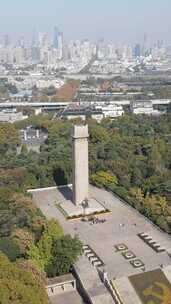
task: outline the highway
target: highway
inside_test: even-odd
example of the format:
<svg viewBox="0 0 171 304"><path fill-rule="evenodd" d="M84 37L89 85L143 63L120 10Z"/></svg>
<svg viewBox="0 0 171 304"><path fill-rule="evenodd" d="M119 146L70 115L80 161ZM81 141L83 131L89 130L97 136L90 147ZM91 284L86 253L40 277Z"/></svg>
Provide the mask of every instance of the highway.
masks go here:
<svg viewBox="0 0 171 304"><path fill-rule="evenodd" d="M72 103L70 102L33 102L25 101L27 102L15 101L11 101L9 102L0 102L0 109L12 108L21 107L31 107L35 108L52 109L60 109L64 108L70 104ZM128 105L130 104L130 100L122 100L120 101L112 101L106 102L100 101L80 102L81 105L90 103L91 105L96 104L101 104L108 103L112 105L113 104L123 105ZM153 105L167 105L171 103L171 99L156 99L152 100L148 100L151 101ZM139 101L142 102L144 101Z"/></svg>

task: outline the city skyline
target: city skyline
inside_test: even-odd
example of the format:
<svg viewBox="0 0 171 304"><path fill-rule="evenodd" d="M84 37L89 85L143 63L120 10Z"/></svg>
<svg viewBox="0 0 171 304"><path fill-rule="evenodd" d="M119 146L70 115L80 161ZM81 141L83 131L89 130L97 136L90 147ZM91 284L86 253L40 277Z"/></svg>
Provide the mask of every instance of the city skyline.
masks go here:
<svg viewBox="0 0 171 304"><path fill-rule="evenodd" d="M0 32L0 47L5 46L13 46L25 47L40 46L40 40L44 37L48 42L50 47L58 48L60 46L55 44L61 43L56 41L61 38L63 43L66 45L73 42L78 42L83 43L87 40L97 46L100 44L108 45L112 45L116 47L120 47L127 46L133 47L140 46L144 47L144 46L148 49L152 48L159 45L159 44L164 47L169 47L170 49L171 41L170 43L162 38L158 37L154 40L148 33L144 32L141 37L135 41L129 42L131 41L124 42L120 40L116 41L111 39L107 40L104 36L96 40L90 39L87 37L78 38L80 37L71 38L67 40L65 35L66 33L62 31L60 27L57 24L52 27L50 31L39 31L35 29L31 32L29 37L21 33L14 37L9 33L4 33Z"/></svg>
<svg viewBox="0 0 171 304"><path fill-rule="evenodd" d="M119 2L110 0L100 1L95 0L90 5L90 1L83 2L76 0L69 1L65 0L56 2L54 0L44 1L37 0L34 4L32 0L26 3L20 0L16 0L12 3L8 0L1 4L0 19L0 35L9 34L15 40L19 36L25 35L26 39L31 39L33 30L34 29L41 32L51 32L54 26L57 25L61 31L65 33L66 40L87 38L96 41L101 38L105 38L105 40L120 43L128 43L143 42L144 32L148 35L150 43L160 39L165 40L167 44L171 43L171 39L169 37L171 29L170 19L171 15L171 4L169 0L160 1L160 0L155 1L153 0L149 1L145 0L141 3L134 0L123 0Z"/></svg>

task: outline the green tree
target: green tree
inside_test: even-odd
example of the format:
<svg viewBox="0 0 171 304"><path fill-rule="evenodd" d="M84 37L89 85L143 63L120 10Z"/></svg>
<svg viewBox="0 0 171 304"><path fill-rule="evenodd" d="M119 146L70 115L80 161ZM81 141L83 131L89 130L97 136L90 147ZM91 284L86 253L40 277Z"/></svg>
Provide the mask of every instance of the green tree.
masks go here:
<svg viewBox="0 0 171 304"><path fill-rule="evenodd" d="M32 245L28 251L28 255L31 260L43 271L49 272L49 268L51 267L53 257L52 252L54 242L63 236L63 230L62 228L57 221L52 219L53 220L48 221L45 227L45 229L40 240L39 241L36 245Z"/></svg>
<svg viewBox="0 0 171 304"><path fill-rule="evenodd" d="M7 255L10 260L11 261L15 261L16 259L21 257L21 253L20 249L18 245L15 241L16 240L13 240L9 238L1 238L0 241L0 251Z"/></svg>
<svg viewBox="0 0 171 304"><path fill-rule="evenodd" d="M62 275L68 273L70 270L72 265L77 261L78 257L82 255L83 251L82 247L82 243L76 235L73 239L70 235L66 235L54 242L53 251L53 261L52 266L50 270L50 274L51 276Z"/></svg>
<svg viewBox="0 0 171 304"><path fill-rule="evenodd" d="M48 298L44 287L42 283L34 278L31 272L27 270L21 269L14 263L9 262L8 258L4 254L0 253L0 285L1 283L0 290L0 304L24 304L28 303L35 304L48 304Z"/></svg>
<svg viewBox="0 0 171 304"><path fill-rule="evenodd" d="M39 219L44 219L42 214L32 201L30 197L27 197L21 194L15 193L12 191L10 187L0 187L0 237L9 237L16 228L25 229L35 234L42 230L43 223ZM37 228L39 224L39 229Z"/></svg>
<svg viewBox="0 0 171 304"><path fill-rule="evenodd" d="M22 255L26 255L27 250L34 244L34 234L29 231L25 229L18 228L13 231L12 231L11 235L11 239L17 244L20 249L20 253L22 253Z"/></svg>
<svg viewBox="0 0 171 304"><path fill-rule="evenodd" d="M21 153L26 154L28 153L28 149L26 144L23 144L21 148Z"/></svg>
<svg viewBox="0 0 171 304"><path fill-rule="evenodd" d="M108 172L102 171L101 171L97 172L98 173L92 175L91 178L92 183L101 187L107 187L111 185L116 185L118 183L117 178L115 175L111 174L111 172L107 171Z"/></svg>
<svg viewBox="0 0 171 304"><path fill-rule="evenodd" d="M1 153L5 153L10 149L11 149L15 150L18 143L19 144L20 142L19 133L17 129L16 129L14 125L10 124L6 124L0 123L0 155Z"/></svg>

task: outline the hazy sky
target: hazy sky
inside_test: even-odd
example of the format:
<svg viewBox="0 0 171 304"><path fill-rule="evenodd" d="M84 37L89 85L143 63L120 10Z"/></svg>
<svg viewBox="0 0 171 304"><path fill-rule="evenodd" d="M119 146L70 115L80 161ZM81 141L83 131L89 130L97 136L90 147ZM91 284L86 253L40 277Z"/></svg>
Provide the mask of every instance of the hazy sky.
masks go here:
<svg viewBox="0 0 171 304"><path fill-rule="evenodd" d="M103 37L108 40L124 43L125 42L131 42L142 41L144 33L148 33L149 39L155 40L159 38L171 43L171 0L0 0L0 35L9 33L13 38L19 35L26 35L26 37L31 37L34 27L38 31L44 31L51 32L55 24L64 32L65 39L87 38L96 40Z"/></svg>

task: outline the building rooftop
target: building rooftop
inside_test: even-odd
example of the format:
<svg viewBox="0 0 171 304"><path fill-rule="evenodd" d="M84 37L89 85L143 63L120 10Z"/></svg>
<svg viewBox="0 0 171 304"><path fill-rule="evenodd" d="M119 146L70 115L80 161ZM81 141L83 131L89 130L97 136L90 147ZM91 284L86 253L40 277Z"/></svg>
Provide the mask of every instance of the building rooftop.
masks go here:
<svg viewBox="0 0 171 304"><path fill-rule="evenodd" d="M151 300L157 304L159 299L165 304L171 304L171 285L170 278L171 280L170 273L171 267L169 266L162 270L160 269L156 269L152 271L149 271L128 277L123 277L112 282L121 300L126 304L144 304Z"/></svg>
<svg viewBox="0 0 171 304"><path fill-rule="evenodd" d="M32 96L32 90L23 90L15 94L11 94L11 97L19 98L30 97Z"/></svg>
<svg viewBox="0 0 171 304"><path fill-rule="evenodd" d="M102 114L102 109L98 109L92 106L87 106L83 105L85 106L72 106L67 108L63 111L62 116L75 115L87 115L98 114Z"/></svg>
<svg viewBox="0 0 171 304"><path fill-rule="evenodd" d="M60 277L49 278L48 281L47 285L49 286L50 285L55 285L71 281L74 281L75 279L72 274L65 274L67 275L58 276Z"/></svg>

